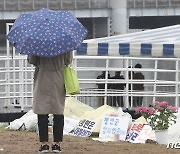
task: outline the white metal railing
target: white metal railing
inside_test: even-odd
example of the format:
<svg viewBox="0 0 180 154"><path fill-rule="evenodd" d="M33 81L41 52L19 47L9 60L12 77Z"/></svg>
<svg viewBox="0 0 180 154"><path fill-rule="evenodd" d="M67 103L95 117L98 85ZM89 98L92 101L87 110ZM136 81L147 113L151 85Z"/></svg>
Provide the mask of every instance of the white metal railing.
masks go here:
<svg viewBox="0 0 180 154"><path fill-rule="evenodd" d="M74 60L73 62L78 74L81 90L81 94L75 96L84 103L90 105L94 107L98 107L98 98L103 97L103 103L111 105L113 103L109 101L109 99L120 96L123 96L125 107L126 108L132 107L132 105L128 103L129 97L139 96L143 96L144 106L147 106L153 102L153 100L164 100L169 101L172 105L179 106L179 95L180 97L179 88L179 73L180 71L176 69L177 65L179 66L179 59L175 58L155 58L133 57L112 57L84 56L74 56ZM2 104L3 102L5 106L14 105L19 105L23 111L25 107L31 107L32 103L33 78L33 74L34 68L27 63L26 56L16 56L12 58L0 57L0 73L2 78L0 80L1 93L0 98ZM138 62L137 61L147 68L142 68L141 71L145 76L145 80L134 80L128 79L127 74L131 71L139 71L139 69L131 68L126 67L131 63L134 64ZM102 71L106 71L106 74L109 72L113 75L115 71L121 71L125 78L121 80L119 79L107 79L107 74L105 79L96 79L97 75ZM159 61L171 61L176 63L176 67L173 69L161 68L155 69L160 66L156 63L157 66L151 64L149 65L148 61ZM99 67L99 63L95 68L90 62L87 67L82 67L83 63L79 62L82 60L93 60L94 65L97 61L104 60L106 62L104 67ZM138 91L128 90L128 86L135 83L144 83L145 90L140 92ZM125 90L118 90L108 89L108 84L119 83L119 82L127 84ZM158 74L166 71L166 75L172 75L170 76L176 80L155 79L153 74ZM97 82L105 84L105 89L101 90L96 87ZM109 66L114 60L118 60L122 65L116 66ZM82 77L86 74L86 78ZM88 76L90 72L91 76ZM171 73L174 72L174 74Z"/></svg>
<svg viewBox="0 0 180 154"><path fill-rule="evenodd" d="M169 101L173 104L171 105L179 106L179 70L177 69L179 65L179 59L175 58L162 58L140 57L109 57L103 56L105 57L95 56L75 56L78 60L82 59L86 59L86 60L90 59L98 61L99 60L103 59L107 62L106 63L103 68L98 66L96 67L90 67L92 66L87 67L77 66L77 70L79 73L82 72L84 73L91 70L91 74L94 72L106 71L106 79L97 80L96 78L90 80L89 78L85 79L80 79L81 83L88 84L94 84L100 81L106 85L104 93L100 95L105 97L106 98L109 96L117 95L121 96L120 95L124 96L126 103L125 103L127 108L129 107L128 100L129 96L143 96L144 98L145 105L151 104L154 100L164 100ZM107 91L107 84L115 82L117 82L126 83L126 89L122 92L117 93L113 93L109 91ZM128 75L129 71L142 71L145 76L145 80L141 81L137 80L129 80L127 77L127 73ZM120 81L118 80L114 81L110 79L107 79L107 72L111 72L114 71L121 71L125 77L125 79ZM130 84L139 83L144 83L146 89L142 92L130 91L128 89L128 85ZM160 67L159 63L163 61L164 63L169 62L175 63L175 67L172 69L173 68L168 69L163 67L159 68ZM132 68L128 68L129 65L137 63L137 62L141 63L146 67L139 70L139 69ZM117 66L111 67L109 65L113 60L117 60L118 59L120 64L122 61L122 65L118 67ZM161 75L165 73L167 78L167 76L171 75L172 79L174 75L174 80L164 79L158 79L159 75ZM106 99L104 99L104 103L108 103ZM148 77L151 76L153 77Z"/></svg>
<svg viewBox="0 0 180 154"><path fill-rule="evenodd" d="M16 104L17 106L17 101L21 108L23 111L24 109L24 105L25 107L33 105L32 104L32 102L30 103L27 98L31 98L32 100L32 81L33 71L32 73L33 67L27 64L25 56L21 56L21 57L8 58L2 57L0 59L0 71L1 77L3 77L0 81L0 87L1 93L0 98L2 103L3 102L4 103L4 107L7 107L11 105L12 104Z"/></svg>

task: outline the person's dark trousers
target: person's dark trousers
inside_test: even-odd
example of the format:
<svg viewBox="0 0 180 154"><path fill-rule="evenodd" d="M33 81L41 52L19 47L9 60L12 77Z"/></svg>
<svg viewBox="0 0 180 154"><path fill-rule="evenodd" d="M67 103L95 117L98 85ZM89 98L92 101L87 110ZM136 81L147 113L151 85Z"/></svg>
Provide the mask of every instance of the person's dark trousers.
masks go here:
<svg viewBox="0 0 180 154"><path fill-rule="evenodd" d="M142 103L143 97L139 97L135 96L137 97L133 97L133 106L136 107L141 107L142 105Z"/></svg>
<svg viewBox="0 0 180 154"><path fill-rule="evenodd" d="M112 107L116 107L116 103L117 99L116 97L118 96L112 96L111 98L111 102L112 106L111 104Z"/></svg>
<svg viewBox="0 0 180 154"><path fill-rule="evenodd" d="M64 115L52 115L54 116L53 121L53 132L54 142L62 142L63 136L64 120ZM39 136L40 142L48 142L48 115L39 115L38 113L38 120Z"/></svg>
<svg viewBox="0 0 180 154"><path fill-rule="evenodd" d="M118 103L118 107L124 107L123 98L122 96L113 96L112 99L113 97L112 106L115 107L116 107L116 101Z"/></svg>
<svg viewBox="0 0 180 154"><path fill-rule="evenodd" d="M64 115L54 115L53 122L53 132L54 142L62 142L63 138L63 134L64 122Z"/></svg>
<svg viewBox="0 0 180 154"><path fill-rule="evenodd" d="M131 107L132 100L131 102L131 95L129 98L129 107ZM133 104L132 105L133 107Z"/></svg>
<svg viewBox="0 0 180 154"><path fill-rule="evenodd" d="M117 96L117 100L119 108L120 107L124 107L123 96Z"/></svg>
<svg viewBox="0 0 180 154"><path fill-rule="evenodd" d="M40 142L48 142L48 115L44 114L42 115L38 114L38 122L39 136Z"/></svg>

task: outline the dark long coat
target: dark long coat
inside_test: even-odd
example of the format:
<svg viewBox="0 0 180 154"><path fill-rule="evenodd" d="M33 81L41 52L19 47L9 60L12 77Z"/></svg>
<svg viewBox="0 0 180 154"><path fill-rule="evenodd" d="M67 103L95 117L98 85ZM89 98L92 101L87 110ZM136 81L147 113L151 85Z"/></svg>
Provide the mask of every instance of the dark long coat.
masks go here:
<svg viewBox="0 0 180 154"><path fill-rule="evenodd" d="M133 79L138 80L139 79L140 80L144 80L145 79L144 75L140 72L136 72L135 74L134 72ZM141 90L139 91L144 90L144 84L133 84L133 90Z"/></svg>
<svg viewBox="0 0 180 154"><path fill-rule="evenodd" d="M39 114L64 114L65 98L66 92L65 94L64 81L64 66L70 64L72 60L72 52L70 52L65 54L51 58L47 58L34 56L28 56L28 59L27 59L29 63L34 65L35 67L34 80L33 101L33 109L34 113Z"/></svg>

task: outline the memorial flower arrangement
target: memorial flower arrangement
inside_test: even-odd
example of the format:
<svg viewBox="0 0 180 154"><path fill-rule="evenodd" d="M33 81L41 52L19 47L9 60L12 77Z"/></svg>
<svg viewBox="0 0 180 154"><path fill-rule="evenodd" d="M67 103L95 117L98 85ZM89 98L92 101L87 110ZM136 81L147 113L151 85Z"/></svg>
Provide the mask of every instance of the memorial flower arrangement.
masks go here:
<svg viewBox="0 0 180 154"><path fill-rule="evenodd" d="M178 108L168 105L168 102L164 101L160 102L154 102L150 108L146 107L138 107L136 108L136 112L137 114L141 114L146 120L148 124L152 127L153 130L165 130L169 128L169 126L175 123L176 123L176 115L173 113L176 113L178 110Z"/></svg>

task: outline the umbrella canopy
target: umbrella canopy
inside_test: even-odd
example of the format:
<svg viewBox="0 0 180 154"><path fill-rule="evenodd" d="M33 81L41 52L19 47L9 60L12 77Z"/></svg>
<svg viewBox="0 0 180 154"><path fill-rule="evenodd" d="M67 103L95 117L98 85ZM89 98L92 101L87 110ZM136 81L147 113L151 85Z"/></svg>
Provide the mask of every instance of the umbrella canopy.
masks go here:
<svg viewBox="0 0 180 154"><path fill-rule="evenodd" d="M149 30L120 35L114 36L95 39L85 40L79 48L78 47L77 54L80 55L97 55L101 56L105 55L114 56L122 56L126 55L131 56L142 56L163 57L180 57L180 25L173 25L175 26L171 26L165 27Z"/></svg>
<svg viewBox="0 0 180 154"><path fill-rule="evenodd" d="M21 54L33 55L37 56L48 57L53 57L77 49L81 44L87 34L87 29L68 11L55 11L47 9L42 9L32 13L28 13L20 15L16 20L7 36L7 38L15 47Z"/></svg>

